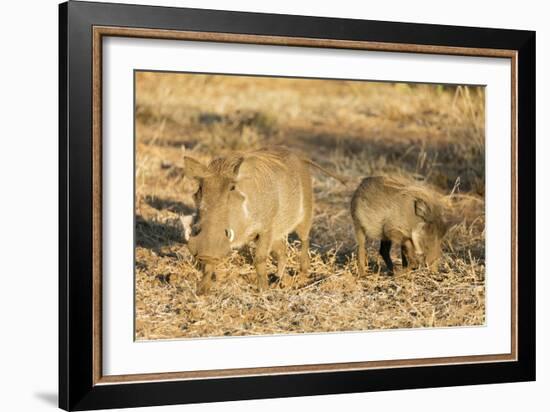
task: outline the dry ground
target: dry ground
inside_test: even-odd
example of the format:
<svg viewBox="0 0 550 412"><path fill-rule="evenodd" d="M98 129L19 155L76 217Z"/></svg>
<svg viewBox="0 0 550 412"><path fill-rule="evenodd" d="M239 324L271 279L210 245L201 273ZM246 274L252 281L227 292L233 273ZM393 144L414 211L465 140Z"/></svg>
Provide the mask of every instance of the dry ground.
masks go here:
<svg viewBox="0 0 550 412"><path fill-rule="evenodd" d="M151 73L139 72L136 77L136 339L146 339L424 327L480 325L485 323L484 89L480 88L379 83ZM328 177L314 173L315 215L311 236L311 270L309 282L282 290L273 275L271 290L259 295L253 284L255 277L250 250L235 252L218 272L218 280L208 296L196 296L195 291L200 276L185 245L178 217L193 212L192 193L196 183L181 174L183 152L204 161L230 150L261 147L273 144L282 144L304 152L320 164L350 178L353 183L347 187ZM377 242L368 246L370 275L358 279L355 261L355 243L348 209L351 194L362 177L377 174L398 174L426 182L444 194L455 223L444 241L444 255L437 273L418 270L389 277L384 275ZM296 271L299 242L290 236L288 274ZM394 261L400 262L395 246Z"/></svg>

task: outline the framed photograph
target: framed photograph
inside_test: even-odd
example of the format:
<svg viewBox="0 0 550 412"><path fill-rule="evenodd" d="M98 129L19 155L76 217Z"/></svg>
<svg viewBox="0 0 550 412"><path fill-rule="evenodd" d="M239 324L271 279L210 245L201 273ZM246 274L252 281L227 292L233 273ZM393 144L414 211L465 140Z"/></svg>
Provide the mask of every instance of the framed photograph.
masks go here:
<svg viewBox="0 0 550 412"><path fill-rule="evenodd" d="M59 401L61 409L78 410L526 381L535 379L535 32L524 31L70 1L60 5L60 112Z"/></svg>

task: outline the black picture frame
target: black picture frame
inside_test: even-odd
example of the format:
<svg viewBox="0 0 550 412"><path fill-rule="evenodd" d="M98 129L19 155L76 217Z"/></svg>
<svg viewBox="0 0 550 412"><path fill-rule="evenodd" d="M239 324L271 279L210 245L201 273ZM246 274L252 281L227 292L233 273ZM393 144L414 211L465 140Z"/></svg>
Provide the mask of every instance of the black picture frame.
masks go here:
<svg viewBox="0 0 550 412"><path fill-rule="evenodd" d="M312 17L70 1L59 5L59 406L66 410L83 410L314 395L526 381L535 380L535 32L527 31ZM92 265L93 256L92 107L92 39L94 26L134 27L138 28L261 35L457 47L513 50L517 52L517 162L518 181L517 216L518 267L517 288L517 361L460 364L450 365L256 376L97 385L93 378L93 288Z"/></svg>

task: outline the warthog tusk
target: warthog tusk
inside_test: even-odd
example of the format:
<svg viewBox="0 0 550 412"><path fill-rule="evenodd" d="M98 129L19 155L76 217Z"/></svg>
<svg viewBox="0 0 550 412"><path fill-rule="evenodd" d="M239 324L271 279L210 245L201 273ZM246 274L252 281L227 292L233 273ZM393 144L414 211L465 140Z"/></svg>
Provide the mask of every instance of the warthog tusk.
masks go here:
<svg viewBox="0 0 550 412"><path fill-rule="evenodd" d="M226 229L225 232L226 236L229 240L231 242L233 241L235 237L234 230L232 229Z"/></svg>
<svg viewBox="0 0 550 412"><path fill-rule="evenodd" d="M191 235L193 222L195 218L196 214L191 214L193 215L181 215L180 218L180 222L183 228L183 232L185 241L189 241L189 239Z"/></svg>

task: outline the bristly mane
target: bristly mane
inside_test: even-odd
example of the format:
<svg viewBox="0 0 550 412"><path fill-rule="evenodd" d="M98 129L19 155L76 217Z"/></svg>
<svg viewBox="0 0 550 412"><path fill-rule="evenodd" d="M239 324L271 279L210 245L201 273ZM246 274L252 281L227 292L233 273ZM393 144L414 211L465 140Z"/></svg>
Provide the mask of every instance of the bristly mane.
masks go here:
<svg viewBox="0 0 550 412"><path fill-rule="evenodd" d="M390 176L383 176L384 180L384 185L397 191L420 199L433 206L441 210L445 208L445 200L443 195L435 188L430 186L424 182L419 182L410 178L396 175L392 175Z"/></svg>
<svg viewBox="0 0 550 412"><path fill-rule="evenodd" d="M288 149L281 147L271 147L248 151L233 152L225 156L218 157L212 160L208 166L209 169L214 173L222 175L232 176L237 166L241 164L244 160L251 159L257 160L256 168L263 169L268 172L273 170L274 167L286 167L285 158L289 156L291 153Z"/></svg>

